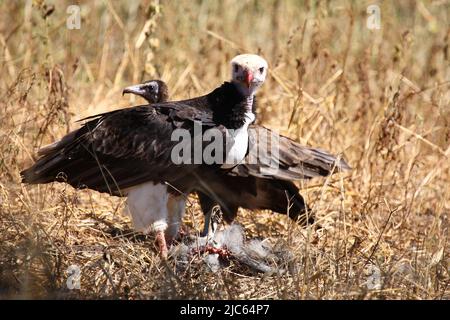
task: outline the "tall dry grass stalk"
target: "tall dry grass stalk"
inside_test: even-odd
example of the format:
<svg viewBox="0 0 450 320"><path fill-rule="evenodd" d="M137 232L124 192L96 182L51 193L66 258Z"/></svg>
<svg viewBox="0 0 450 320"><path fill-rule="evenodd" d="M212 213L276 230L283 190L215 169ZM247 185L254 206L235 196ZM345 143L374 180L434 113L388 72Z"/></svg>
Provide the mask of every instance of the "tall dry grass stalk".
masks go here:
<svg viewBox="0 0 450 320"><path fill-rule="evenodd" d="M67 7L72 1L27 0L0 2L0 211L0 297L114 298L133 299L149 298L266 299L450 299L449 281L450 145L450 1L381 2L381 30L370 30L366 28L368 2L320 1L156 1L81 1L81 30L66 29ZM302 191L318 218L321 229L300 229L285 217L267 212L240 211L238 221L244 225L249 236L260 236L287 243L295 254L298 272L290 275L243 274L229 268L213 275L196 262L182 274L174 272L173 265L162 262L155 253L153 239L133 232L128 217L121 215L123 200L87 190L78 191L61 184L26 187L20 183L19 171L32 163L38 146L51 142L76 127L75 120L97 113L143 102L137 98L121 98L122 87L150 78L161 78L167 82L175 99L201 95L228 78L228 61L232 56L245 51L260 53L271 63L271 75L260 95L259 121L303 143L323 148L344 156L354 168L351 173L328 178L301 182ZM200 228L202 216L194 196L189 203L185 223L191 230ZM81 270L81 289L67 289L67 267L77 265Z"/></svg>

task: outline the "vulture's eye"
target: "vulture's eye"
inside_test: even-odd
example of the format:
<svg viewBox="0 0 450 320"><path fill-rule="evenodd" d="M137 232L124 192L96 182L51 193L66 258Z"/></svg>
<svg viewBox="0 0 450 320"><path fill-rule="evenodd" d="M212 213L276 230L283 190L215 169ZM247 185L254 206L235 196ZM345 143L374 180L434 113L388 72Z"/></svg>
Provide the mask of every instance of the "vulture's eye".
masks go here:
<svg viewBox="0 0 450 320"><path fill-rule="evenodd" d="M236 64L234 64L234 72L238 72L239 70L239 66Z"/></svg>
<svg viewBox="0 0 450 320"><path fill-rule="evenodd" d="M263 73L264 71L264 67L260 67L262 68L259 68L260 73Z"/></svg>

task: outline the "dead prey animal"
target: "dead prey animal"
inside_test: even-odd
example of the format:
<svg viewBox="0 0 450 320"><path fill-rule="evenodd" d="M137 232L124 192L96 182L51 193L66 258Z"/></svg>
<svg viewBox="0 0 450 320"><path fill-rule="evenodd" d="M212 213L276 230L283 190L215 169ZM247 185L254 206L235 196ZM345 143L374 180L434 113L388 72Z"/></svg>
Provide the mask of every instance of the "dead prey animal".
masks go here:
<svg viewBox="0 0 450 320"><path fill-rule="evenodd" d="M196 236L186 236L179 244L172 247L169 255L175 260L178 272L185 270L192 261L199 260L203 261L212 272L217 272L225 267L233 266L246 271L269 274L278 273L282 274L286 272L295 273L296 271L293 254L289 250L286 244L282 243L278 243L274 245L267 239L246 239L244 228L239 223L233 223L230 225L223 225L221 219L221 210L215 210L211 218L210 229L206 237Z"/></svg>

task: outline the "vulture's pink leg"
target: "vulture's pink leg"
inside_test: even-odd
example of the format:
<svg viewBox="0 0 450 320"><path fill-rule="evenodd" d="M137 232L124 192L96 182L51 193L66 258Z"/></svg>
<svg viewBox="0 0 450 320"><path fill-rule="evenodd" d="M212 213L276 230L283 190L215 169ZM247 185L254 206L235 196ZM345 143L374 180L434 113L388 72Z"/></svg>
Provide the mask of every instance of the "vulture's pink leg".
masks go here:
<svg viewBox="0 0 450 320"><path fill-rule="evenodd" d="M160 230L156 232L156 239L161 257L166 260L168 256L168 249L164 232L163 230Z"/></svg>

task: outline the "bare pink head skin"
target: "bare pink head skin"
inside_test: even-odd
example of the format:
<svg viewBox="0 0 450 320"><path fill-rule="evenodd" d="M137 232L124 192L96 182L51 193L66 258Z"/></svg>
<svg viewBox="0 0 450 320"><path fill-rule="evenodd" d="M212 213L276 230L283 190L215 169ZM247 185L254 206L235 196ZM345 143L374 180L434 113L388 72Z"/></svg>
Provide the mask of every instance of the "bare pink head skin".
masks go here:
<svg viewBox="0 0 450 320"><path fill-rule="evenodd" d="M235 57L231 60L231 82L235 84L242 95L247 96L253 96L259 88L265 81L268 70L268 64L266 60L259 56L254 54L242 54Z"/></svg>

